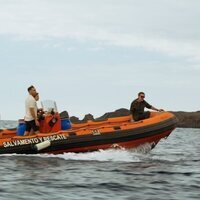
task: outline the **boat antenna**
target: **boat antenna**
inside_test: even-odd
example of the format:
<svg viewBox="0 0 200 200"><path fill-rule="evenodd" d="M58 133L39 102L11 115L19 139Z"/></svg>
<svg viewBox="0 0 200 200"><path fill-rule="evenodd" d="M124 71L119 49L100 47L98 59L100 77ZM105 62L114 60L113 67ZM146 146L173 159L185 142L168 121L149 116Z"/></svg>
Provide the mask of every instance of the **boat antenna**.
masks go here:
<svg viewBox="0 0 200 200"><path fill-rule="evenodd" d="M57 105L55 101L54 102L55 112L58 112L57 107Z"/></svg>

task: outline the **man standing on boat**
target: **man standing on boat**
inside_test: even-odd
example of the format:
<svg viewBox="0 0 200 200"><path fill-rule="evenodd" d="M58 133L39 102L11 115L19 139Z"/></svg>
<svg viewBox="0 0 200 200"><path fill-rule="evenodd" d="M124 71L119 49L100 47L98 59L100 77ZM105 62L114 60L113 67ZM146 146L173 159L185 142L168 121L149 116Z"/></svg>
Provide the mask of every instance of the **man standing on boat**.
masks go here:
<svg viewBox="0 0 200 200"><path fill-rule="evenodd" d="M25 117L26 130L24 135L27 136L32 135L31 131L34 131L34 133L39 133L39 122L37 118L37 105L35 97L37 94L36 90L34 86L30 86L27 90L28 90L29 95L26 100L25 103L25 108L26 112Z"/></svg>
<svg viewBox="0 0 200 200"><path fill-rule="evenodd" d="M144 111L145 106L146 108L161 112L162 111L164 110L162 109L158 109L154 107L148 103L144 100L145 96L145 93L143 92L139 92L138 94L138 98L136 99L131 103L130 110L132 117L132 118L134 121L138 121L144 119L146 119L150 117L150 112L148 111Z"/></svg>

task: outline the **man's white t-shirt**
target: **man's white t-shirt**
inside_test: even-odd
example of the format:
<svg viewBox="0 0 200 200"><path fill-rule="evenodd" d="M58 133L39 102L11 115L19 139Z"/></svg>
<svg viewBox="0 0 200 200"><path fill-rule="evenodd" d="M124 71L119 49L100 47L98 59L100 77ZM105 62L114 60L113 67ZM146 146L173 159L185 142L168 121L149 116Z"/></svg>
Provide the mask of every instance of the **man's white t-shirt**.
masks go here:
<svg viewBox="0 0 200 200"><path fill-rule="evenodd" d="M30 121L34 120L34 119L30 112L30 108L34 108L35 114L36 117L37 115L37 105L36 101L32 95L29 95L26 100L25 103L25 113L26 111L25 117L25 121Z"/></svg>

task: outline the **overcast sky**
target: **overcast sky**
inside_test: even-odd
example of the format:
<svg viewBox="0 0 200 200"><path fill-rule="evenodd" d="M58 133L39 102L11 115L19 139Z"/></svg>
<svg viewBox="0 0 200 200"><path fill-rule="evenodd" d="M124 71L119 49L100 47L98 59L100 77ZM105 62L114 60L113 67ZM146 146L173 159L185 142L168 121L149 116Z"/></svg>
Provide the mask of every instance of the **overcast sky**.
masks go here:
<svg viewBox="0 0 200 200"><path fill-rule="evenodd" d="M100 116L107 112L113 111L120 108L129 108L132 100L136 98L139 91L144 91L146 95L146 101L156 107L176 111L195 111L200 110L200 28L199 24L200 14L200 0L194 0L62 0L0 0L0 88L1 96L0 111L1 119L15 120L23 117L25 110L24 102L27 96L27 87L31 85L35 86L40 94L40 100L51 99L56 100L59 111L67 110L70 116L74 115L81 118L87 113L91 113L96 117Z"/></svg>

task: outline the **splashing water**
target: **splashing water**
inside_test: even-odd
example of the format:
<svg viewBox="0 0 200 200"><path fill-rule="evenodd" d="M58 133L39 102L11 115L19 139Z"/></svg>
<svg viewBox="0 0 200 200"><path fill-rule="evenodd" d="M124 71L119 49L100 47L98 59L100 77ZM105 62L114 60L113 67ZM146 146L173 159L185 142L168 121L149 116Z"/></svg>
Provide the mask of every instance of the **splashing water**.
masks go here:
<svg viewBox="0 0 200 200"><path fill-rule="evenodd" d="M11 154L3 155L4 156L19 156L32 157L51 158L58 158L66 160L85 161L97 161L104 162L108 161L119 162L140 162L142 157L144 157L146 153L150 151L152 145L148 143L145 144L140 146L134 149L129 149L129 150L122 148L113 149L101 150L92 152L82 153L67 153L54 155L52 154L38 154L34 155L18 154L20 155L15 154Z"/></svg>
<svg viewBox="0 0 200 200"><path fill-rule="evenodd" d="M147 153L151 148L151 144L146 143L146 144L140 146L134 149L128 150L122 148L118 149L99 150L99 151L83 153L68 153L57 155L45 155L48 157L58 157L66 160L70 160L93 161L91 160L100 161L105 161L124 162L138 162L140 161L141 153Z"/></svg>

